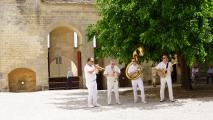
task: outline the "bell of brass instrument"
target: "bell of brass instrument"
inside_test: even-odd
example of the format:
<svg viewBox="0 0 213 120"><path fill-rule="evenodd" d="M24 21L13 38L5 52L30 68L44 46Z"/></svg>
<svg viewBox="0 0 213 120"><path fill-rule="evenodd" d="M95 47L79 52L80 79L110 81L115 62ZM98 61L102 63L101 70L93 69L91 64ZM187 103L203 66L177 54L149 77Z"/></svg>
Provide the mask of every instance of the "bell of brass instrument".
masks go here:
<svg viewBox="0 0 213 120"><path fill-rule="evenodd" d="M131 80L135 80L141 77L143 77L143 70L141 66L138 66L138 69L136 73L135 71L135 73L130 75L128 72L129 67L133 64L131 63L129 63L126 68L125 73L127 78ZM143 56L144 52L144 48L142 47L138 47L133 53L133 59L134 57L137 62L138 60L138 56Z"/></svg>
<svg viewBox="0 0 213 120"><path fill-rule="evenodd" d="M100 66L97 64L96 63L95 68L98 69L100 71L104 70L104 68Z"/></svg>
<svg viewBox="0 0 213 120"><path fill-rule="evenodd" d="M138 71L130 75L128 72L129 67L133 64L130 64L132 63L128 64L126 70L125 71L127 78L131 80L135 80L141 77L143 77L143 70L141 66L138 66L137 70Z"/></svg>

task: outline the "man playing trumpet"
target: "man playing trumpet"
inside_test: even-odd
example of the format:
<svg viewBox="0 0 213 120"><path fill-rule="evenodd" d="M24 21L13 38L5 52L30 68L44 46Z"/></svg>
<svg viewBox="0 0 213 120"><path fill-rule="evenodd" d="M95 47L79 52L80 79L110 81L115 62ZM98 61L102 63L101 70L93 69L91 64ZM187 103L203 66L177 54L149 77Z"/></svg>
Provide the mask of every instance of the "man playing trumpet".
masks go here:
<svg viewBox="0 0 213 120"><path fill-rule="evenodd" d="M107 93L108 101L108 105L112 104L111 103L111 98L112 88L115 94L116 103L119 104L121 104L119 98L119 93L118 88L119 90L118 83L118 77L120 74L120 70L118 66L116 65L115 60L111 60L109 66L108 64L105 68L104 74L103 72L104 75L107 79L107 87L108 95Z"/></svg>
<svg viewBox="0 0 213 120"><path fill-rule="evenodd" d="M160 91L160 102L164 102L165 100L164 95L165 87L166 83L167 83L169 95L169 98L171 102L174 102L174 100L172 86L171 74L172 70L172 63L168 61L168 56L165 54L163 54L162 60L163 58L162 62L161 62L155 67L158 72L158 73L160 77L160 84L161 82Z"/></svg>
<svg viewBox="0 0 213 120"><path fill-rule="evenodd" d="M88 107L96 107L100 106L97 102L97 84L96 80L97 76L96 75L99 71L99 69L98 68L94 66L94 58L88 58L87 60L87 64L85 65L84 70L86 81L86 86L88 89Z"/></svg>

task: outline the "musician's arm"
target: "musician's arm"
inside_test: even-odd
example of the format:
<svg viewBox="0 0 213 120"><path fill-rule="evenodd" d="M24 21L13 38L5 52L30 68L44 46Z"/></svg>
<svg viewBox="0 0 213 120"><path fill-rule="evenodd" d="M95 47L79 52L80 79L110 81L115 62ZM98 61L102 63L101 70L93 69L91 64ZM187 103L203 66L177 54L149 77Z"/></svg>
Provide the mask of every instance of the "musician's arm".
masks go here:
<svg viewBox="0 0 213 120"><path fill-rule="evenodd" d="M133 74L137 72L137 70L135 70L130 66L128 70L128 74L131 76Z"/></svg>
<svg viewBox="0 0 213 120"><path fill-rule="evenodd" d="M105 70L103 74L105 77L110 77L114 75L110 74L109 73L109 67L105 67Z"/></svg>
<svg viewBox="0 0 213 120"><path fill-rule="evenodd" d="M98 69L96 69L95 67L93 68L89 70L88 69L88 73L93 74L97 74L99 72Z"/></svg>
<svg viewBox="0 0 213 120"><path fill-rule="evenodd" d="M115 73L119 76L121 72L118 66L116 66L115 69Z"/></svg>
<svg viewBox="0 0 213 120"><path fill-rule="evenodd" d="M163 69L159 68L157 69L155 68L157 72L162 72Z"/></svg>
<svg viewBox="0 0 213 120"><path fill-rule="evenodd" d="M108 71L108 69L106 65L105 70L103 74L105 77L109 76Z"/></svg>

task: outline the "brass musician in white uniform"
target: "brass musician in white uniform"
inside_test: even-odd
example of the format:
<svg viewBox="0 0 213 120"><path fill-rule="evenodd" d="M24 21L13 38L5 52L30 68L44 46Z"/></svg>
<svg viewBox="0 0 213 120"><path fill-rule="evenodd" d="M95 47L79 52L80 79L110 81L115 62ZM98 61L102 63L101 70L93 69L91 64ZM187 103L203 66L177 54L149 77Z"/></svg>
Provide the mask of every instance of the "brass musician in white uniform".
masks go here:
<svg viewBox="0 0 213 120"><path fill-rule="evenodd" d="M100 106L97 102L97 84L96 80L97 76L96 75L99 71L99 69L98 68L94 66L94 58L88 58L87 60L87 64L85 65L84 70L86 81L86 86L88 89L88 107L96 107Z"/></svg>
<svg viewBox="0 0 213 120"><path fill-rule="evenodd" d="M157 70L160 77L160 84L161 82L160 91L160 102L164 102L165 100L165 94L164 96L165 87L166 83L167 83L169 95L169 98L171 102L174 102L174 100L172 86L172 81L171 77L172 67L172 63L168 61L168 57L165 53L162 58L163 59L162 62L159 63L156 67Z"/></svg>
<svg viewBox="0 0 213 120"><path fill-rule="evenodd" d="M120 70L118 66L116 65L115 60L112 60L111 59L110 64L105 67L104 76L106 76L107 80L107 89L108 93L107 95L108 101L107 101L109 105L111 104L111 100L112 88L115 94L116 103L119 104L121 104L119 98L119 90L117 89L119 89L118 85L119 87L118 82L119 84L118 78L120 74Z"/></svg>
<svg viewBox="0 0 213 120"><path fill-rule="evenodd" d="M133 90L134 98L134 103L136 103L138 99L137 94L137 86L138 86L141 92L141 102L146 103L145 98L144 88L143 81L143 80L140 76L139 78L132 80L131 81ZM134 74L138 72L138 70L139 64L138 66L137 62L135 58L132 58L131 63L131 65L128 69L128 74Z"/></svg>

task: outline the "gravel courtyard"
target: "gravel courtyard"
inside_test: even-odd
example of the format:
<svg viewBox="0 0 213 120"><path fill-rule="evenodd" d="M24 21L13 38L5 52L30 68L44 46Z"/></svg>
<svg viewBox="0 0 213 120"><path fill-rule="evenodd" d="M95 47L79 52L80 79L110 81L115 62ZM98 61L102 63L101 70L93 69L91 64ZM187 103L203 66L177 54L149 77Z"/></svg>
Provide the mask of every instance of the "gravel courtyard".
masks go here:
<svg viewBox="0 0 213 120"><path fill-rule="evenodd" d="M42 91L27 93L16 93L0 92L0 120L205 120L212 120L213 102L213 95L212 89L202 90L202 89L190 91L185 91L178 88L174 88L174 95L176 99L176 102L172 103L168 101L164 102L163 103L159 102L159 96L158 92L159 88L146 88L146 92L147 104L139 103L133 104L133 98L131 88L120 88L120 97L122 104L118 105L115 104L108 106L106 100L106 91L104 90L98 92L98 102L102 105L101 107L89 108L87 106L87 89L69 90Z"/></svg>

